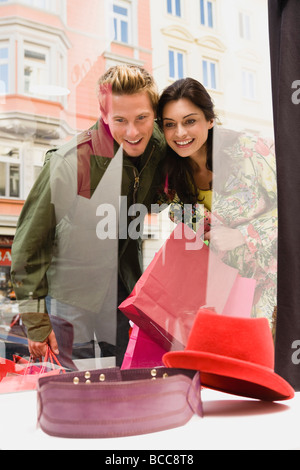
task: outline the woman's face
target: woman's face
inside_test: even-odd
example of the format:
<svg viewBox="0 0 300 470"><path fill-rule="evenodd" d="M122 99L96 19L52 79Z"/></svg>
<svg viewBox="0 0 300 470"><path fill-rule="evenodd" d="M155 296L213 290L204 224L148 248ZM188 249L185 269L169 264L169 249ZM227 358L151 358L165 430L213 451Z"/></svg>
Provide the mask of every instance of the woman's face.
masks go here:
<svg viewBox="0 0 300 470"><path fill-rule="evenodd" d="M214 122L211 120L207 121L205 116L202 110L188 99L183 98L176 101L171 101L165 105L162 114L164 134L168 145L181 157L195 157L200 156L205 147L208 136L208 130L213 127Z"/></svg>

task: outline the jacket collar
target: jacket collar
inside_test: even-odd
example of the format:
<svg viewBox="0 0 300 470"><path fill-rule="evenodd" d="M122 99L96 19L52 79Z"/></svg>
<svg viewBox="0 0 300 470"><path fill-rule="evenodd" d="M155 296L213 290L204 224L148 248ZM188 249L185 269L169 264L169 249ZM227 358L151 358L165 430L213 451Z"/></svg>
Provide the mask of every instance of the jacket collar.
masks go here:
<svg viewBox="0 0 300 470"><path fill-rule="evenodd" d="M110 132L109 128L102 119L99 119L95 125L88 131L92 141L93 154L97 156L108 158L113 158L115 154L117 149L115 149L116 143L113 138Z"/></svg>

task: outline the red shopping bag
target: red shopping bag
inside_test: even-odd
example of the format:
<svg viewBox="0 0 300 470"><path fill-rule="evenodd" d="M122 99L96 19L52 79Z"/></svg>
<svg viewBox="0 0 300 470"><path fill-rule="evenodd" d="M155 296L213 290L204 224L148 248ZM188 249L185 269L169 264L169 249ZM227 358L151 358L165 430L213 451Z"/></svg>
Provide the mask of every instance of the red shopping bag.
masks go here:
<svg viewBox="0 0 300 470"><path fill-rule="evenodd" d="M130 295L119 307L122 312L163 348L167 351L171 349L181 350L185 347L196 314L200 308L205 306L213 309L221 315L228 303L232 315L237 315L241 306L250 313L253 299L253 279L249 280L251 286L250 295L245 299L238 295L239 277L238 270L223 263L200 238L199 233L195 234L192 229L183 224L178 224L143 274Z"/></svg>
<svg viewBox="0 0 300 470"><path fill-rule="evenodd" d="M162 357L167 351L163 348L136 325L133 325L128 344L124 357L122 364L121 369L142 368L163 366Z"/></svg>
<svg viewBox="0 0 300 470"><path fill-rule="evenodd" d="M27 361L22 358L15 357L16 362L0 358L0 393L8 393L20 391L36 390L38 379L43 376L53 375L57 375L61 373L67 373L61 365L49 347L48 346L46 355L43 362L39 364L33 363L31 359Z"/></svg>

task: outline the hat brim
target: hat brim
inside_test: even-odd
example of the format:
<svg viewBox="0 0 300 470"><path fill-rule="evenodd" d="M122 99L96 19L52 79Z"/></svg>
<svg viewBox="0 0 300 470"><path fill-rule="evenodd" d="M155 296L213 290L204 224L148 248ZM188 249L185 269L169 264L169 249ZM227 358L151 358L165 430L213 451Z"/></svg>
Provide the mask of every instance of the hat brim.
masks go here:
<svg viewBox="0 0 300 470"><path fill-rule="evenodd" d="M173 351L166 353L163 357L164 364L168 367L190 369L200 371L201 385L205 387L231 394L268 401L288 400L294 397L294 390L290 384L272 370L266 367L237 359L209 353L185 350L186 351Z"/></svg>

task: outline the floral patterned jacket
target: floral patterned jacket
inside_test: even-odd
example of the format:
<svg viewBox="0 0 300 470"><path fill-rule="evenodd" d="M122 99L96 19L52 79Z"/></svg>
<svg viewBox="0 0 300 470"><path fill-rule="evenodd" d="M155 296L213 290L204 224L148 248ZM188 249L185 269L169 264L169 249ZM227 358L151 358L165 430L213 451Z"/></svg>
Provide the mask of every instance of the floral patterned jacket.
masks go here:
<svg viewBox="0 0 300 470"><path fill-rule="evenodd" d="M265 316L270 319L276 304L277 268L277 200L276 163L273 145L258 137L240 133L231 147L223 147L219 157L214 160L214 172L217 176L217 184L213 183L213 197L211 211L207 210L201 203L194 206L182 204L177 195L173 199L169 210L170 217L175 223L184 222L196 230L204 226L204 232L211 230L216 225L222 224L228 227L238 229L244 237L246 243L230 251L222 252L222 261L238 269L242 276L256 279L255 306L254 316Z"/></svg>

